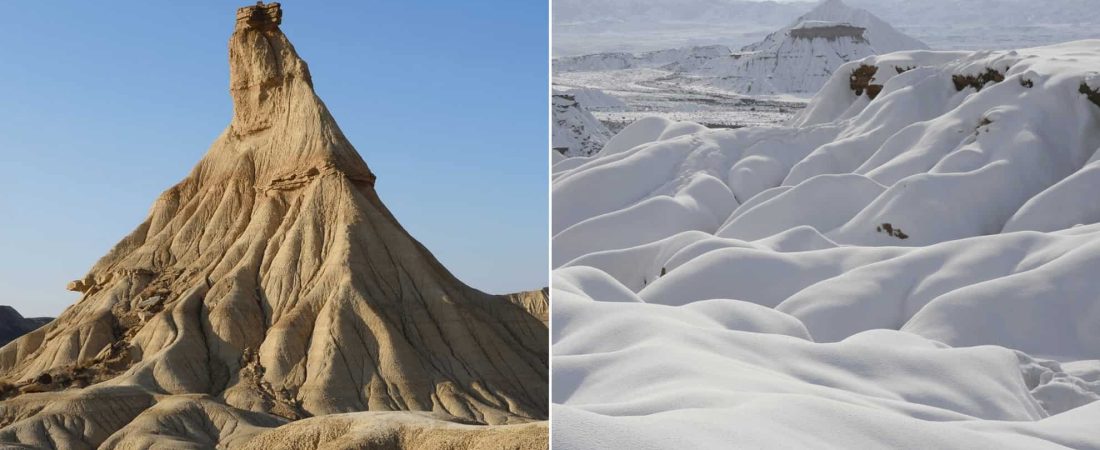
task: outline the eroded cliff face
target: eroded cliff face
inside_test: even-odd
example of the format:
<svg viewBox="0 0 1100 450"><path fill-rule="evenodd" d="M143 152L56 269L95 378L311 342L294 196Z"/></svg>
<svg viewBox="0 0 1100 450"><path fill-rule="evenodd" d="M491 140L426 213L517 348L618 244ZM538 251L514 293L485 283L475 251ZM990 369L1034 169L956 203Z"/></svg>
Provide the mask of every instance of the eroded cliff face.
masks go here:
<svg viewBox="0 0 1100 450"><path fill-rule="evenodd" d="M178 419L201 422L216 442L302 418L360 411L431 411L440 417L480 424L509 424L547 417L547 329L536 303L485 294L460 282L402 228L376 195L373 174L314 92L307 66L278 27L282 14L278 4L241 8L229 45L234 119L188 176L156 199L147 219L97 263L84 278L69 284L84 295L55 321L0 349L0 381L10 384L0 408L0 441L52 447L94 447L126 427L148 427L180 410L192 411Z"/></svg>

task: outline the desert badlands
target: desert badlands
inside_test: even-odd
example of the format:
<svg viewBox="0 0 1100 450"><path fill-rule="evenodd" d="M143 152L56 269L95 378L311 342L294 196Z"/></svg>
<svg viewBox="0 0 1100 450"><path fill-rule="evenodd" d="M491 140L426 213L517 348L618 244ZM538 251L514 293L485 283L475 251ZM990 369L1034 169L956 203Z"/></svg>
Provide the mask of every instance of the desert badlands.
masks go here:
<svg viewBox="0 0 1100 450"><path fill-rule="evenodd" d="M301 449L310 448L545 448L548 431L547 293L543 290L504 296L486 294L460 282L402 228L373 189L377 179L314 92L309 69L279 27L283 15L279 3L239 8L228 48L233 119L186 178L157 197L145 221L124 238L83 277L68 285L82 297L52 322L0 348L0 449L212 448Z"/></svg>

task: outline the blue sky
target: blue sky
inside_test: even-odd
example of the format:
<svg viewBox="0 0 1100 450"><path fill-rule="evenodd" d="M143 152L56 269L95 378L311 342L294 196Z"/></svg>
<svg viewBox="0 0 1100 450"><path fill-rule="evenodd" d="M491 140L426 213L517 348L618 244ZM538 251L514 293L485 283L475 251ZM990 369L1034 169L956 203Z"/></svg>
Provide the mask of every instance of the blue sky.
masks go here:
<svg viewBox="0 0 1100 450"><path fill-rule="evenodd" d="M53 2L10 0L0 3L0 169L0 304L11 304L28 316L56 315L79 297L63 289L66 282L83 276L96 260L143 220L157 195L184 177L230 120L232 107L228 92L227 41L233 27L235 9L247 1L101 2ZM404 226L462 280L482 290L497 293L538 288L547 284L547 5L539 1L286 1L282 28L310 67L316 90L378 178L379 195Z"/></svg>

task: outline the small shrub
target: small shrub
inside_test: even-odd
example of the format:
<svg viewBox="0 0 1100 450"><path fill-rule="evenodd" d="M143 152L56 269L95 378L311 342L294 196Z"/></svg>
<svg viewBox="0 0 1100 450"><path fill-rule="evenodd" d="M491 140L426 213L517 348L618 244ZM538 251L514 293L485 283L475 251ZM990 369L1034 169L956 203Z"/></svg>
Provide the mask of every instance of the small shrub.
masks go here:
<svg viewBox="0 0 1100 450"><path fill-rule="evenodd" d="M889 223L884 223L876 227L876 232L884 232L891 236L904 240L910 237L899 228Z"/></svg>
<svg viewBox="0 0 1100 450"><path fill-rule="evenodd" d="M872 100L876 98L883 88L883 86L879 84L871 84L867 86L867 93L868 97Z"/></svg>
<svg viewBox="0 0 1100 450"><path fill-rule="evenodd" d="M1004 80L1004 75L1000 72L991 68L987 68L986 71L978 75L952 75L952 81L957 91L961 91L967 87L973 87L976 91L980 91L984 86L990 82L998 83Z"/></svg>
<svg viewBox="0 0 1100 450"><path fill-rule="evenodd" d="M1098 106L1100 106L1100 90L1090 88L1086 82L1082 81L1079 88L1079 92L1087 97L1089 101Z"/></svg>
<svg viewBox="0 0 1100 450"><path fill-rule="evenodd" d="M857 96L861 96L866 91L869 98L873 100L882 91L882 85L878 84L870 84L878 69L876 66L865 65L861 65L854 70L850 76L850 88Z"/></svg>

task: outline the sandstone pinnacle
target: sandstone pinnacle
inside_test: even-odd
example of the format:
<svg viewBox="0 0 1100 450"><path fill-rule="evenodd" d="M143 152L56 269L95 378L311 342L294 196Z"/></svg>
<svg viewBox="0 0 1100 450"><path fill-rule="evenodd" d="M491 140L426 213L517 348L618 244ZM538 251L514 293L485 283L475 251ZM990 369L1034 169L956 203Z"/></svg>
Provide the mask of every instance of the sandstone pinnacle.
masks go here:
<svg viewBox="0 0 1100 450"><path fill-rule="evenodd" d="M230 86L234 118L187 177L157 197L145 221L100 259L83 278L68 285L83 296L50 324L0 348L0 381L10 386L0 404L0 441L59 448L140 443L167 436L188 444L232 446L292 421L315 416L311 427L328 427L315 420L337 413L421 411L436 420L495 425L526 423L547 418L547 337L545 292L510 297L490 295L463 284L402 228L374 191L375 176L314 92L308 67L279 28L283 9L276 3L240 8L229 44ZM421 427L426 418L394 416L395 430ZM545 434L545 426L527 427L520 434ZM474 433L493 433L494 426Z"/></svg>

